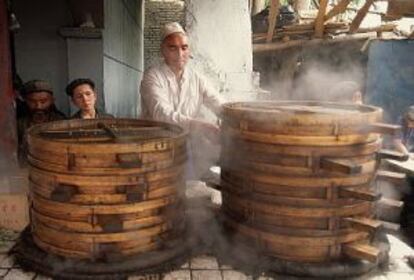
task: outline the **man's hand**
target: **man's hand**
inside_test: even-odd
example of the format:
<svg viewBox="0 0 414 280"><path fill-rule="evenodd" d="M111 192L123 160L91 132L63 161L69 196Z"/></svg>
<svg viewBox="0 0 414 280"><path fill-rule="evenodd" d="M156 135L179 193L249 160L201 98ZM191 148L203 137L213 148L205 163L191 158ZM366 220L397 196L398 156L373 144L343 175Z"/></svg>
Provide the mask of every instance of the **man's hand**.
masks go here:
<svg viewBox="0 0 414 280"><path fill-rule="evenodd" d="M192 120L190 123L190 133L199 135L207 138L210 143L218 145L220 142L220 130L218 126L213 124L197 120Z"/></svg>

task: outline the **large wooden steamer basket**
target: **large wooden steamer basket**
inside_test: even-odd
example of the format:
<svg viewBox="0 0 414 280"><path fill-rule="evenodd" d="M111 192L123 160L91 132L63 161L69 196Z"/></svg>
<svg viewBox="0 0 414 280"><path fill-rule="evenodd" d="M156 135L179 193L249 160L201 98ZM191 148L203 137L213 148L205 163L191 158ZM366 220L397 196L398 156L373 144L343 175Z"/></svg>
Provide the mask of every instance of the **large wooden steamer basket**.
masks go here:
<svg viewBox="0 0 414 280"><path fill-rule="evenodd" d="M185 228L183 221L184 214L180 199L183 188L183 166L186 160L186 131L175 125L152 121L125 119L96 119L94 120L75 120L55 122L33 127L29 132L28 141L29 147L31 209L31 229L35 244L46 252L70 258L96 260L112 257L122 257L160 250L168 243L179 242Z"/></svg>
<svg viewBox="0 0 414 280"><path fill-rule="evenodd" d="M376 107L360 105L348 105L324 102L287 102L263 102L229 103L224 106L222 127L221 184L223 195L222 211L225 219L225 225L235 232L234 237L254 246L268 255L290 261L305 262L327 262L341 260L345 255L375 261L381 252L370 244L376 230L381 224L375 219L375 206L379 196L371 183L377 170L377 157L381 144L381 133L395 132L395 127L381 124L382 110Z"/></svg>

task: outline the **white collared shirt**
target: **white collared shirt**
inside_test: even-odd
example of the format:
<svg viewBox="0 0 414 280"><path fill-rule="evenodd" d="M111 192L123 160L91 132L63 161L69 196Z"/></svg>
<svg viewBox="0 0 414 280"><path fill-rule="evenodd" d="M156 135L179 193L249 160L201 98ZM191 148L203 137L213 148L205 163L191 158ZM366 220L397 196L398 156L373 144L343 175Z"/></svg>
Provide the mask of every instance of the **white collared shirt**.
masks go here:
<svg viewBox="0 0 414 280"><path fill-rule="evenodd" d="M171 69L163 62L161 65L155 66L145 71L140 90L142 103L141 102L142 114L144 118L170 122L186 125L189 120L197 118L202 105L204 105L217 114L220 110L220 106L224 101L223 99L213 87L209 85L206 79L189 66L187 65L179 82Z"/></svg>

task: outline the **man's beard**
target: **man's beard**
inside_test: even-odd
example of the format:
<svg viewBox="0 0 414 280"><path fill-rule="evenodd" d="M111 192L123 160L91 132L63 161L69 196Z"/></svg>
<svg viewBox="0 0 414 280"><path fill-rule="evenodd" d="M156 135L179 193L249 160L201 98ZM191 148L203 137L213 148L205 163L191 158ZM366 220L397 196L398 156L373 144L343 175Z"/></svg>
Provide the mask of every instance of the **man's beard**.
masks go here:
<svg viewBox="0 0 414 280"><path fill-rule="evenodd" d="M48 121L49 119L50 110L48 109L46 110L35 110L31 112L31 119L33 123L43 123Z"/></svg>

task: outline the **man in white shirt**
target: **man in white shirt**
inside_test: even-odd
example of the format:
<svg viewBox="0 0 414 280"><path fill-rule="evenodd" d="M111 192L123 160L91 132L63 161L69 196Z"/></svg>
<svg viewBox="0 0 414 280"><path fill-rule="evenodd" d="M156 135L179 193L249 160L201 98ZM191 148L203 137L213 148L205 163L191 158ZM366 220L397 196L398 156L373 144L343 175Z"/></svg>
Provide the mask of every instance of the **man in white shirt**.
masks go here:
<svg viewBox="0 0 414 280"><path fill-rule="evenodd" d="M189 153L190 163L187 169L187 179L199 179L207 170L210 166L215 164L218 158L218 147L213 145L218 143L219 129L217 125L199 119L200 109L204 105L219 117L221 109L221 105L224 101L217 91L209 84L207 80L188 64L190 57L190 51L187 34L178 23L173 22L165 25L162 36L161 51L164 61L160 64L149 68L144 74L140 90L142 102L142 117L150 119L175 123L186 127L190 133L190 146Z"/></svg>
<svg viewBox="0 0 414 280"><path fill-rule="evenodd" d="M142 116L145 118L176 123L186 127L191 131L194 129L202 129L207 133L207 137L218 133L218 127L210 123L197 119L203 104L217 115L220 115L220 106L223 102L222 98L214 88L196 71L188 65L187 66L190 56L190 50L187 36L183 28L177 23L173 22L165 25L162 38L161 51L164 61L159 65L154 66L148 69L144 74L140 89L142 102Z"/></svg>

